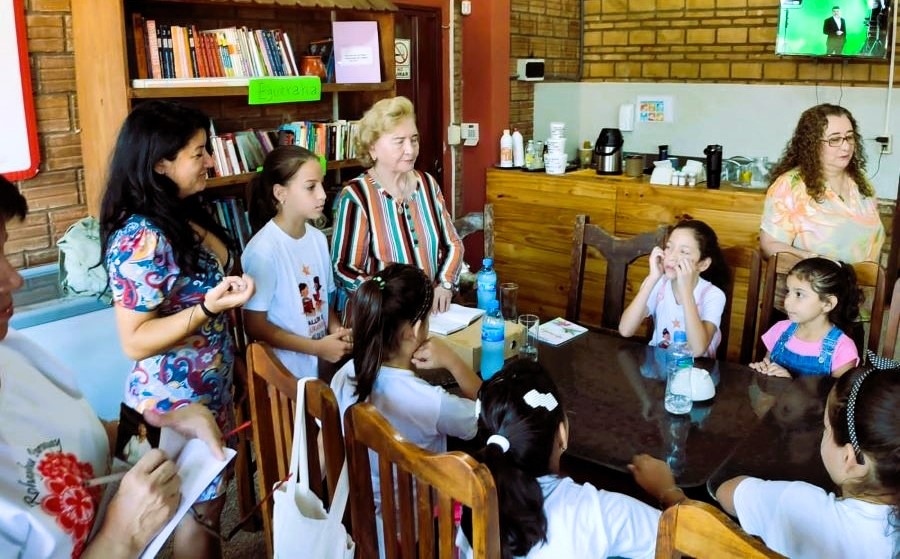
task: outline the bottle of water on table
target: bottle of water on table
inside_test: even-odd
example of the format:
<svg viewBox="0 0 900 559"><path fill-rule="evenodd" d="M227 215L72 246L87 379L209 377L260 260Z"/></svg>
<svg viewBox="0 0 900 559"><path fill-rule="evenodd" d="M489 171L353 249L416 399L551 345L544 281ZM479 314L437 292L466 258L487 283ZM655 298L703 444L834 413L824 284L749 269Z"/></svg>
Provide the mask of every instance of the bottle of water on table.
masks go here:
<svg viewBox="0 0 900 559"><path fill-rule="evenodd" d="M689 413L692 408L691 385L691 371L693 367L693 353L687 343L686 332L678 330L674 332L674 341L668 349L667 369L667 380L665 394L664 406L667 412L680 415Z"/></svg>
<svg viewBox="0 0 900 559"><path fill-rule="evenodd" d="M489 302L493 300L497 300L497 275L493 267L493 258L483 258L483 266L476 275L477 303L477 308L487 311Z"/></svg>
<svg viewBox="0 0 900 559"><path fill-rule="evenodd" d="M482 342L481 355L481 376L483 380L487 380L501 370L504 364L505 332L505 323L500 308L500 303L495 299L489 303L486 312L482 319L481 338Z"/></svg>

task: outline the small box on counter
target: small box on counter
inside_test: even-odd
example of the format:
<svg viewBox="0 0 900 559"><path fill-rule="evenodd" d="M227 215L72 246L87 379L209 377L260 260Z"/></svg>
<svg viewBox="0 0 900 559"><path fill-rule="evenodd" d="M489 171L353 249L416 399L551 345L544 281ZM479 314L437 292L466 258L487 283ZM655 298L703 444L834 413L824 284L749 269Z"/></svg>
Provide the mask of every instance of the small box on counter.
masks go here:
<svg viewBox="0 0 900 559"><path fill-rule="evenodd" d="M481 320L480 318L467 327L447 336L433 334L434 337L447 343L465 362L470 364L476 373L480 371L481 351ZM524 326L510 321L505 321L505 345L504 358L509 359L518 355L519 347L524 341Z"/></svg>

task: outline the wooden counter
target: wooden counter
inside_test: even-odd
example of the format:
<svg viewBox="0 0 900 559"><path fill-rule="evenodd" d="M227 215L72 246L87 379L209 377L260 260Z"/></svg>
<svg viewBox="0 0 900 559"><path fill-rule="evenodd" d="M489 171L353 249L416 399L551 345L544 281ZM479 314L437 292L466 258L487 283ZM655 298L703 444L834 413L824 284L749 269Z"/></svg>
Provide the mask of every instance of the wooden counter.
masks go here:
<svg viewBox="0 0 900 559"><path fill-rule="evenodd" d="M494 256L500 280L519 283L518 312L535 312L546 319L564 315L568 295L571 246L575 215L587 214L591 221L621 237L655 229L660 224L673 224L679 216L687 215L705 221L717 232L721 246L745 246L758 248L758 236L765 191L738 188L725 184L718 190L707 189L704 183L697 187L679 187L651 185L648 177L600 176L592 170L577 171L557 176L513 170L488 169L486 201L494 206ZM603 258L589 250L583 301L582 321L588 324L599 324L605 269ZM746 292L747 269L737 270L728 356L736 359L741 338ZM647 259L643 258L629 268L626 302L631 300L648 271Z"/></svg>

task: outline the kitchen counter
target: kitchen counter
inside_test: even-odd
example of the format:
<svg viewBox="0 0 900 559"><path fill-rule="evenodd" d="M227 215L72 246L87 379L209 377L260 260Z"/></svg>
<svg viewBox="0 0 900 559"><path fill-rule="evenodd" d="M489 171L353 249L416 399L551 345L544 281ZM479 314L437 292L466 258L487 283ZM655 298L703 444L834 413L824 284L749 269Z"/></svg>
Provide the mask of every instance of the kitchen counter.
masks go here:
<svg viewBox="0 0 900 559"><path fill-rule="evenodd" d="M759 227L765 196L764 189L747 189L724 183L719 190L708 189L703 182L697 188L649 184L649 176L636 177L598 175L591 168L560 175L509 170L488 169L486 201L494 206L494 259L500 280L519 283L519 312L535 312L546 319L564 315L569 289L569 276L575 215L585 214L595 223L616 235L626 237L654 229L661 224L674 224L679 217L687 215L708 223L717 233L721 246L743 246L758 248ZM603 260L589 250L582 309L583 323L599 325L605 267ZM747 269L737 271L728 358L736 358L742 334L743 311L746 300ZM629 268L626 303L631 300L648 272L647 259L642 257Z"/></svg>

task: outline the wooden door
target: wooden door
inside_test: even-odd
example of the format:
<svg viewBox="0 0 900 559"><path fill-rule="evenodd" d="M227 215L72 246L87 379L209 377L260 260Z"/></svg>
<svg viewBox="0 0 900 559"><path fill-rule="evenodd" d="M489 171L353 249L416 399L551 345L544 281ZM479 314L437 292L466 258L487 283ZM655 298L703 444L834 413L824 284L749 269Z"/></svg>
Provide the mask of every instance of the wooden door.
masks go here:
<svg viewBox="0 0 900 559"><path fill-rule="evenodd" d="M415 168L432 174L439 184L443 186L443 141L445 132L442 125L442 114L444 87L442 69L443 54L442 49L441 14L440 9L406 6L399 6L399 11L395 13L395 38L400 40L395 51L395 60L400 68L405 57L409 63L409 78L399 77L396 81L396 93L409 98L414 104L420 140L420 150ZM408 53L402 40L409 40Z"/></svg>

